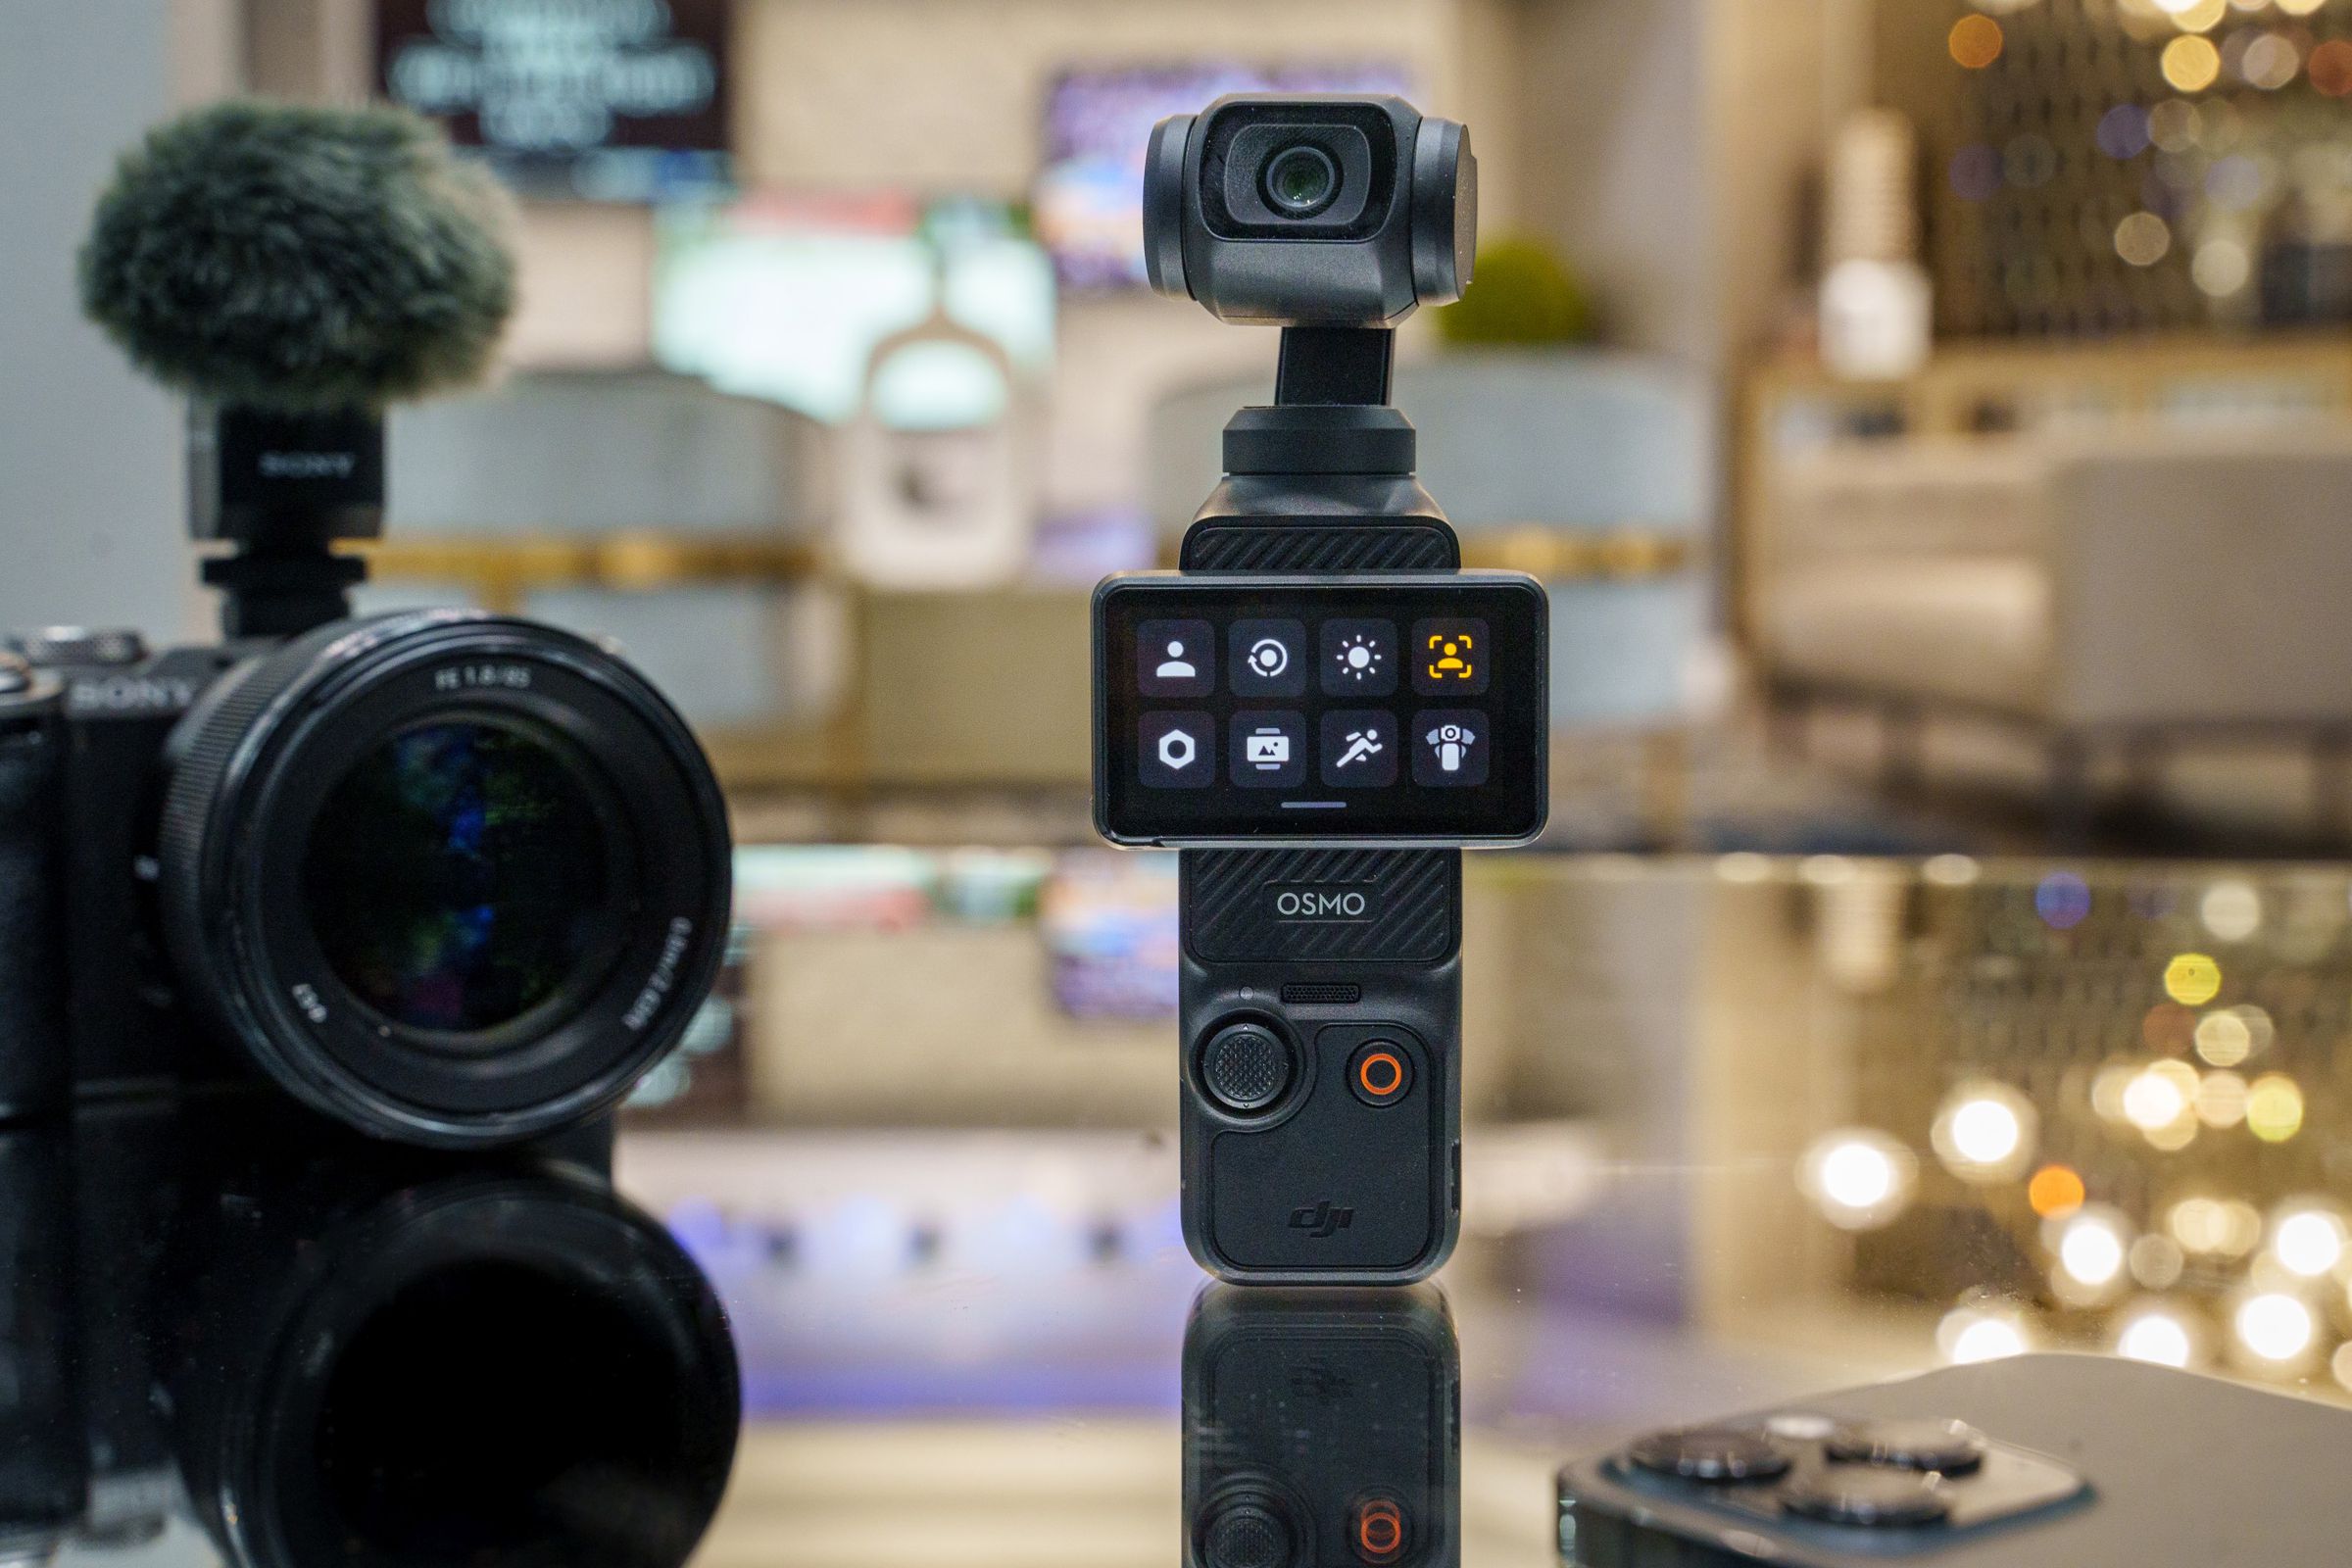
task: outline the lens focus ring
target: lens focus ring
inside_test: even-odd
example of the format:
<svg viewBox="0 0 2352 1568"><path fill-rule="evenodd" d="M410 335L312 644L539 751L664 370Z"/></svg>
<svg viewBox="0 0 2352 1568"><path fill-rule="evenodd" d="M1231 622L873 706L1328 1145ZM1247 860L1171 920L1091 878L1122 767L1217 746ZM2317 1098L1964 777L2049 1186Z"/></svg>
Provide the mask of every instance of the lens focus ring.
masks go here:
<svg viewBox="0 0 2352 1568"><path fill-rule="evenodd" d="M707 991L724 950L729 850L717 786L685 726L642 678L587 641L547 627L469 612L436 611L332 624L230 671L182 719L165 753L170 775L157 846L163 933L183 1001L297 1098L377 1136L446 1147L483 1147L534 1137L608 1109L679 1038ZM602 857L597 875L555 874L546 864L570 845Z"/></svg>

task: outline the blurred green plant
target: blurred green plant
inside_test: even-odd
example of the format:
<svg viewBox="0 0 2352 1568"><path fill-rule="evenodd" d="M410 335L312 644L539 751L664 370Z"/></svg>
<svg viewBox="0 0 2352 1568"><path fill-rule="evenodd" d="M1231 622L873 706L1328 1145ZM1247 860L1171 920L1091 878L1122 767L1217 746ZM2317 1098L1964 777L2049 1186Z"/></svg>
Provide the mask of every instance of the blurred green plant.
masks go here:
<svg viewBox="0 0 2352 1568"><path fill-rule="evenodd" d="M1593 334L1589 299L1582 283L1554 247L1543 239L1509 235L1482 247L1477 253L1472 284L1459 302L1437 310L1435 321L1447 344L1473 346L1552 346L1589 341Z"/></svg>

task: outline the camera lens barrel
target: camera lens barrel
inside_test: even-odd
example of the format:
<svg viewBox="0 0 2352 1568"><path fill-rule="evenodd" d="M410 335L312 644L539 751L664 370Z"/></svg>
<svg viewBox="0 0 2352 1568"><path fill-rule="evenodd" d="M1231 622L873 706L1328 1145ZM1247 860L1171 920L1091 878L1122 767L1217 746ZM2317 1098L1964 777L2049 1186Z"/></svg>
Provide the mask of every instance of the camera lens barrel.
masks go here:
<svg viewBox="0 0 2352 1568"><path fill-rule="evenodd" d="M708 991L723 953L729 905L729 843L718 786L685 725L644 679L592 642L546 626L466 611L426 611L329 625L228 672L182 720L170 744L157 863L163 935L184 996L273 1079L314 1107L378 1137L447 1148L479 1148L529 1139L609 1109L679 1038Z"/></svg>

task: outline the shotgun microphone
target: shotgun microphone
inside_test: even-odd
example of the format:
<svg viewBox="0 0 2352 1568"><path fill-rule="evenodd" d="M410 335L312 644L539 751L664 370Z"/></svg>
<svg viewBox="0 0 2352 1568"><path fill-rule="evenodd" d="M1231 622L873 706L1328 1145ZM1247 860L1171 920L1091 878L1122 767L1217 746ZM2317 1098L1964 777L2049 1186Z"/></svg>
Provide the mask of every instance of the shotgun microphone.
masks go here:
<svg viewBox="0 0 2352 1568"><path fill-rule="evenodd" d="M156 381L189 396L190 533L231 547L204 564L204 580L224 591L223 627L232 636L285 636L343 615L365 564L330 551L333 541L377 537L384 503L383 406L470 384L485 375L514 301L514 265L504 239L510 204L488 173L457 159L433 123L402 109L313 107L241 100L202 108L156 128L122 158L100 200L78 263L83 310Z"/></svg>

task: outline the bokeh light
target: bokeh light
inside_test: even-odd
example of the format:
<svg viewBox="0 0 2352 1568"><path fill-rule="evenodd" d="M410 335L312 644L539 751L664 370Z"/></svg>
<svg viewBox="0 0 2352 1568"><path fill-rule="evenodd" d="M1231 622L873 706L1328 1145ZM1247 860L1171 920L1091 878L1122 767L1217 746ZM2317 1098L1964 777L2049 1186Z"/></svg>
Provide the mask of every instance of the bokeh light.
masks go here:
<svg viewBox="0 0 2352 1568"><path fill-rule="evenodd" d="M2295 1136L2302 1126L2305 1109L2304 1098L2299 1087L2286 1075L2274 1073L2258 1078L2249 1089L2246 1115L2247 1125L2257 1138L2270 1143L2283 1143Z"/></svg>
<svg viewBox="0 0 2352 1568"><path fill-rule="evenodd" d="M2201 1080L2195 1098L2195 1111L2201 1123L2218 1130L2235 1126L2245 1120L2250 1093L2248 1085L2240 1075L2228 1071L2217 1071L2205 1075Z"/></svg>
<svg viewBox="0 0 2352 1568"><path fill-rule="evenodd" d="M2261 925L2263 914L2259 894L2251 884L2238 878L2217 882L2207 889L2199 900L2199 919L2209 933L2224 942L2242 941L2253 935Z"/></svg>
<svg viewBox="0 0 2352 1568"><path fill-rule="evenodd" d="M2201 132L2202 119L2198 106L2186 99L2171 99L2157 105L2149 111L2148 127L2151 143L2161 150L2176 153L2189 150L2196 145Z"/></svg>
<svg viewBox="0 0 2352 1568"><path fill-rule="evenodd" d="M1944 1102L1932 1127L1931 1144L1941 1162L1958 1177L1981 1185L2008 1181L2022 1174L2033 1155L2039 1118L2030 1102L2013 1088L1993 1082L1975 1082L1958 1087Z"/></svg>
<svg viewBox="0 0 2352 1568"><path fill-rule="evenodd" d="M2129 215L2118 222L2114 235L2115 251L2125 262L2135 267L2150 267L2162 260L2171 248L2171 229L2163 219L2150 212L2140 211Z"/></svg>
<svg viewBox="0 0 2352 1568"><path fill-rule="evenodd" d="M1799 1164L1798 1186L1832 1224L1847 1230L1867 1230L1887 1224L1907 1206L1916 1180L1917 1162L1911 1152L1886 1134L1873 1129L1842 1129L1823 1136L1809 1148Z"/></svg>
<svg viewBox="0 0 2352 1568"><path fill-rule="evenodd" d="M2151 1290L2166 1290L2178 1283L2185 1271L2186 1255L2179 1244L2169 1237L2152 1233L2140 1236L2132 1245L2128 1261L2133 1280Z"/></svg>
<svg viewBox="0 0 2352 1568"><path fill-rule="evenodd" d="M2146 150L2150 144L2148 110L2133 104L2118 104L2108 110L2099 120L2094 134L2095 143L2107 157L2119 160L2130 159Z"/></svg>
<svg viewBox="0 0 2352 1568"><path fill-rule="evenodd" d="M2082 1206L2086 1199L2085 1186L2080 1174L2064 1164L2051 1164L2035 1172L2028 1187L2029 1203L2037 1216L2047 1219L2061 1217Z"/></svg>
<svg viewBox="0 0 2352 1568"><path fill-rule="evenodd" d="M1971 13L1955 22L1947 35L1947 47L1952 59L1965 69L1980 70L1992 64L2001 54L2004 40L2001 26L1991 17Z"/></svg>
<svg viewBox="0 0 2352 1568"><path fill-rule="evenodd" d="M2236 1200L2216 1200L2199 1197L2184 1199L2173 1205L2165 1224L2173 1239L2190 1255L2214 1257L2243 1257L2259 1244L2263 1229L2261 1215L2252 1205Z"/></svg>
<svg viewBox="0 0 2352 1568"><path fill-rule="evenodd" d="M2253 1031L2245 1017L2235 1009L2224 1009L2206 1014L2195 1023L2193 1041L2197 1054L2215 1067L2234 1067L2246 1060L2253 1051Z"/></svg>
<svg viewBox="0 0 2352 1568"><path fill-rule="evenodd" d="M2192 279L2201 292L2218 299L2236 293L2250 280L2252 264L2245 247L2233 240L2217 238L2200 242L2194 254L2191 266Z"/></svg>
<svg viewBox="0 0 2352 1568"><path fill-rule="evenodd" d="M2034 889L2034 906L2041 919L2053 929L2068 930L2082 923L2091 911L2092 898L2087 884L2080 874L2069 871L2055 871L2044 877Z"/></svg>
<svg viewBox="0 0 2352 1568"><path fill-rule="evenodd" d="M2186 1368L2199 1361L2201 1333L2193 1318L2167 1303L2152 1300L2135 1306L2123 1314L2115 1340L2116 1353L2127 1358L2177 1368Z"/></svg>
<svg viewBox="0 0 2352 1568"><path fill-rule="evenodd" d="M2093 1077L2090 1089L2090 1101L2093 1111L2102 1120L2113 1123L2126 1121L2125 1097L2131 1083L2137 1077L2137 1068L2118 1063L2103 1067Z"/></svg>
<svg viewBox="0 0 2352 1568"><path fill-rule="evenodd" d="M2339 1212L2323 1203L2308 1201L2284 1208L2274 1220L2270 1244L2271 1254L2290 1273L2302 1279L2320 1279L2333 1272L2345 1258L2347 1238L2346 1224Z"/></svg>
<svg viewBox="0 0 2352 1568"><path fill-rule="evenodd" d="M2194 1069L2180 1061L2162 1061L2147 1067L2132 1080L2123 1094L2124 1117L2144 1133L2156 1133L2172 1128L2192 1116L2194 1100L2199 1084Z"/></svg>
<svg viewBox="0 0 2352 1568"><path fill-rule="evenodd" d="M2252 1361L2276 1368L2292 1367L2304 1360L2316 1344L2319 1324L2311 1308L2297 1297L2280 1292L2264 1292L2248 1296L2239 1302L2230 1319L2237 1344Z"/></svg>
<svg viewBox="0 0 2352 1568"><path fill-rule="evenodd" d="M2157 5L2169 15L2175 26L2187 33L2204 33L2219 24L2228 13L2228 0L2157 0Z"/></svg>
<svg viewBox="0 0 2352 1568"><path fill-rule="evenodd" d="M2307 72L2312 86L2326 96L2342 97L2352 93L2352 42L2341 38L2325 40L2315 47L2307 63Z"/></svg>
<svg viewBox="0 0 2352 1568"><path fill-rule="evenodd" d="M2140 1030L2142 1042L2153 1055L2184 1056L2194 1044L2198 1016L2193 1010L2166 1001L2153 1006L2143 1015Z"/></svg>
<svg viewBox="0 0 2352 1568"><path fill-rule="evenodd" d="M2263 31L2247 42L2237 66L2237 74L2250 85L2260 90L2273 91L2283 87L2293 80L2301 68L2301 58L2292 40L2280 32Z"/></svg>
<svg viewBox="0 0 2352 1568"><path fill-rule="evenodd" d="M1922 874L1929 883L1942 887L1962 887L1974 885L1982 875L1981 863L1973 857L1955 853L1945 853L1931 857L1922 864Z"/></svg>
<svg viewBox="0 0 2352 1568"><path fill-rule="evenodd" d="M2174 956L2167 964L2163 979L2165 991L2173 1000L2188 1006L2200 1006L2212 1001L2222 988L2221 966L2209 956L2198 953L2183 953Z"/></svg>
<svg viewBox="0 0 2352 1568"><path fill-rule="evenodd" d="M2164 48L2159 63L2165 80L2177 90L2187 92L2200 91L2212 85L2219 76L2221 64L2219 52L2209 40L2193 34L2177 37Z"/></svg>
<svg viewBox="0 0 2352 1568"><path fill-rule="evenodd" d="M1951 1364L1976 1364L2025 1353L2031 1346L2021 1313L2009 1306L1966 1303L1946 1314L1937 1325L1936 1340L1940 1354Z"/></svg>
<svg viewBox="0 0 2352 1568"><path fill-rule="evenodd" d="M2068 1305L2086 1308L2109 1298L2126 1287L2129 1252L2133 1238L2131 1223L2120 1211L2104 1206L2090 1206L2051 1225L2051 1248L2057 1262L2051 1277L2052 1291Z"/></svg>

